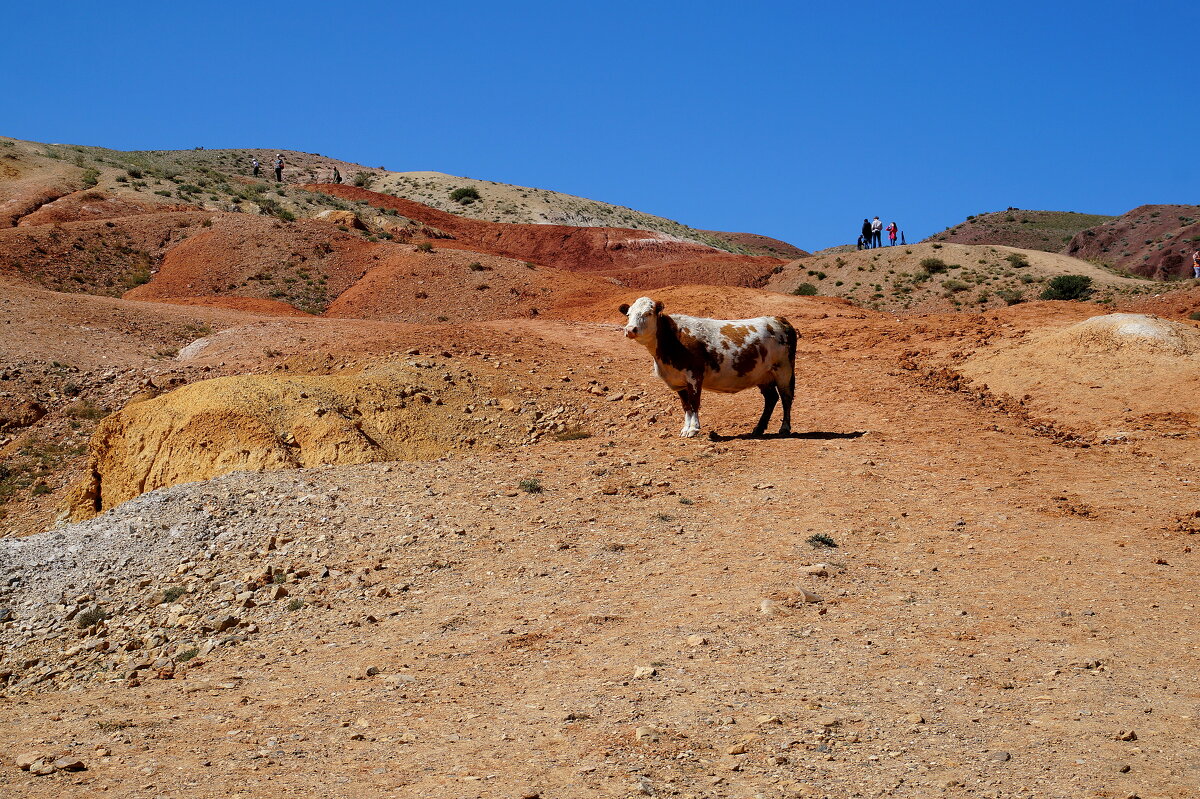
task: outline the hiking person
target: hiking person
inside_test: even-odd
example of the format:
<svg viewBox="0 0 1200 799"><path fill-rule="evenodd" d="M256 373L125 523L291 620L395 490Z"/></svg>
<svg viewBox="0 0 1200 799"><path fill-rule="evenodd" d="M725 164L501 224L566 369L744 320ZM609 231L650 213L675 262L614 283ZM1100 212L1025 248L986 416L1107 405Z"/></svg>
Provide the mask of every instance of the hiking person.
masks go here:
<svg viewBox="0 0 1200 799"><path fill-rule="evenodd" d="M260 176L260 162L256 157L252 159L252 175L256 178Z"/></svg>
<svg viewBox="0 0 1200 799"><path fill-rule="evenodd" d="M275 178L277 182L282 182L282 173L285 163L281 154L277 154L274 161L274 165Z"/></svg>
<svg viewBox="0 0 1200 799"><path fill-rule="evenodd" d="M1193 259L1193 279L1200 279L1200 250L1198 250L1193 253L1192 261Z"/></svg>
<svg viewBox="0 0 1200 799"><path fill-rule="evenodd" d="M864 249L870 249L871 233L871 222L867 219L864 218L861 231L861 240L864 244Z"/></svg>
<svg viewBox="0 0 1200 799"><path fill-rule="evenodd" d="M906 245L904 231L900 231L900 242L902 246Z"/></svg>
<svg viewBox="0 0 1200 799"><path fill-rule="evenodd" d="M870 224L872 248L877 248L882 246L881 240L883 224L877 215Z"/></svg>
<svg viewBox="0 0 1200 799"><path fill-rule="evenodd" d="M857 240L856 249L860 251L866 248L866 243L862 234L861 233Z"/></svg>
<svg viewBox="0 0 1200 799"><path fill-rule="evenodd" d="M889 236L889 246L895 246L897 237L898 227L896 223L893 221L888 224L886 228Z"/></svg>
<svg viewBox="0 0 1200 799"><path fill-rule="evenodd" d="M337 167L335 165L333 168L333 175L332 179L335 184L340 184L342 181L342 177Z"/></svg>

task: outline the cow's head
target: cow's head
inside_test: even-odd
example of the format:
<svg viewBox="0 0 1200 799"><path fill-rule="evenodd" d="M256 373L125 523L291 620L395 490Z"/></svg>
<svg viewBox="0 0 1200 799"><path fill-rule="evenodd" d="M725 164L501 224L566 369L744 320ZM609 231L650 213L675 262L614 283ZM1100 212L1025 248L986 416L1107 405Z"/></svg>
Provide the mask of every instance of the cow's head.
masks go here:
<svg viewBox="0 0 1200 799"><path fill-rule="evenodd" d="M643 341L651 340L656 336L658 316L663 312L663 304L648 297L641 297L631 305L623 304L619 307L619 311L627 316L627 322L624 328L624 333L627 338Z"/></svg>

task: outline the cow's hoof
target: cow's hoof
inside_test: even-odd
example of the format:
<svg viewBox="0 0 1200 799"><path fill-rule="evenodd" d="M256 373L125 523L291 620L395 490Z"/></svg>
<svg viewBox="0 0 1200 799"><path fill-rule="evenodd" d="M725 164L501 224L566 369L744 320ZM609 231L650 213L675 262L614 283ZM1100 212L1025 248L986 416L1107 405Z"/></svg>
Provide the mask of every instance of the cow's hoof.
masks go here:
<svg viewBox="0 0 1200 799"><path fill-rule="evenodd" d="M765 431L765 428L756 428L752 431L751 436L758 437L764 435Z"/></svg>
<svg viewBox="0 0 1200 799"><path fill-rule="evenodd" d="M790 436L791 432L790 426L782 426L779 431L779 436Z"/></svg>
<svg viewBox="0 0 1200 799"><path fill-rule="evenodd" d="M686 429L682 430L680 436L685 438L689 438L697 436L701 430L697 429Z"/></svg>

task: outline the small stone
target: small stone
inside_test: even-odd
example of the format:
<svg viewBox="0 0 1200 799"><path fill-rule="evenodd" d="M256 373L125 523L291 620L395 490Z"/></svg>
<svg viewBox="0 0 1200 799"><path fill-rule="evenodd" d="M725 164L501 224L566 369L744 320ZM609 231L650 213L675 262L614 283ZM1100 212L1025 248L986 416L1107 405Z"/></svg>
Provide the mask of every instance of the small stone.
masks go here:
<svg viewBox="0 0 1200 799"><path fill-rule="evenodd" d="M997 750L992 752L987 756L989 760L1000 762L1008 762L1011 758L1011 754L1006 751Z"/></svg>
<svg viewBox="0 0 1200 799"><path fill-rule="evenodd" d="M921 724L925 723L925 718L921 714L917 713L912 713L905 716L905 720L910 723L915 724Z"/></svg>
<svg viewBox="0 0 1200 799"><path fill-rule="evenodd" d="M694 647L705 645L709 643L709 639L702 635L697 634L689 636L686 640L688 645Z"/></svg>
<svg viewBox="0 0 1200 799"><path fill-rule="evenodd" d="M633 675L634 679L647 679L656 676L657 672L656 668L648 666L640 666L635 668Z"/></svg>
<svg viewBox="0 0 1200 799"><path fill-rule="evenodd" d="M270 591L269 595L272 600L277 600L288 596L289 594L288 590L281 584L275 584Z"/></svg>
<svg viewBox="0 0 1200 799"><path fill-rule="evenodd" d="M817 719L817 723L822 727L831 728L840 725L840 719L835 716L822 716Z"/></svg>
<svg viewBox="0 0 1200 799"><path fill-rule="evenodd" d="M783 721L781 718L775 715L764 714L757 716L756 721L757 725L782 725Z"/></svg>
<svg viewBox="0 0 1200 799"><path fill-rule="evenodd" d="M541 791L538 789L528 788L518 792L519 799L541 799Z"/></svg>
<svg viewBox="0 0 1200 799"><path fill-rule="evenodd" d="M820 603L824 600L819 596L801 587L798 592L801 598L804 603Z"/></svg>
<svg viewBox="0 0 1200 799"><path fill-rule="evenodd" d="M57 770L70 771L77 771L87 769L84 763L80 758L72 756L63 756L54 761L51 765Z"/></svg>
<svg viewBox="0 0 1200 799"><path fill-rule="evenodd" d="M801 570L802 573L809 576L826 577L830 576L831 572L829 564L823 563L816 564L804 567Z"/></svg>
<svg viewBox="0 0 1200 799"><path fill-rule="evenodd" d="M1118 773L1127 773L1131 771L1131 766L1128 764L1121 764L1117 769Z"/></svg>
<svg viewBox="0 0 1200 799"><path fill-rule="evenodd" d="M1120 730L1117 735L1117 740L1124 741L1135 741L1139 738L1134 730Z"/></svg>
<svg viewBox="0 0 1200 799"><path fill-rule="evenodd" d="M761 599L759 606L759 612L765 615L781 615L787 611L782 607L779 602L769 599Z"/></svg>
<svg viewBox="0 0 1200 799"><path fill-rule="evenodd" d="M376 675L380 673L380 669L375 666L371 666L366 668L364 673L367 677L371 677Z"/></svg>
<svg viewBox="0 0 1200 799"><path fill-rule="evenodd" d="M749 750L745 742L740 742L728 748L725 752L729 755L739 755L744 754Z"/></svg>
<svg viewBox="0 0 1200 799"><path fill-rule="evenodd" d="M55 773L55 769L51 762L44 758L40 758L32 764L28 770L36 776L45 776Z"/></svg>

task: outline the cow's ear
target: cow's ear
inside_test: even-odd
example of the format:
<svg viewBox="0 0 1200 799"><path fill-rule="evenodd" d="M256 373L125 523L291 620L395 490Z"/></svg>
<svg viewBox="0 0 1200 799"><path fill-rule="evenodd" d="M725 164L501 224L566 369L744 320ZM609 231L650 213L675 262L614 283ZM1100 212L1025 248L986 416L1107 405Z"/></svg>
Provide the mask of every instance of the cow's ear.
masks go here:
<svg viewBox="0 0 1200 799"><path fill-rule="evenodd" d="M631 307L627 304L621 304L618 309L620 313L624 315L628 315L629 307Z"/></svg>
<svg viewBox="0 0 1200 799"><path fill-rule="evenodd" d="M656 301L654 306L655 314L661 314L664 309L664 304L660 301Z"/></svg>

